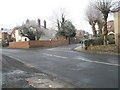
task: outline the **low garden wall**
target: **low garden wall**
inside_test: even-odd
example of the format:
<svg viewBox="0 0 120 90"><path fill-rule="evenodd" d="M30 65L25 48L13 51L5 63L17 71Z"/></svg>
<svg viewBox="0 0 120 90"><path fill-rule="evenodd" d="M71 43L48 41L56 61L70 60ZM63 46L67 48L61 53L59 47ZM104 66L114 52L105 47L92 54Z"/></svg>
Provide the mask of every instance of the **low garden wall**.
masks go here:
<svg viewBox="0 0 120 90"><path fill-rule="evenodd" d="M9 45L10 48L27 48L34 47L45 46L49 47L58 46L65 45L69 44L68 40L55 40L51 41L31 41L17 42L10 42Z"/></svg>
<svg viewBox="0 0 120 90"><path fill-rule="evenodd" d="M12 48L29 48L29 41L24 41L26 42L9 42L9 47Z"/></svg>

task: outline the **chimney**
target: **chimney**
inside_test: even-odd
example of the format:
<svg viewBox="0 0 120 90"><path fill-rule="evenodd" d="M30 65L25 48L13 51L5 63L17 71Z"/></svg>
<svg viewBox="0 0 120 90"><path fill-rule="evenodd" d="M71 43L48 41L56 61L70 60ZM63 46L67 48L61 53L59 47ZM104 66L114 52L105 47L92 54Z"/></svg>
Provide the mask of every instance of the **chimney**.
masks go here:
<svg viewBox="0 0 120 90"><path fill-rule="evenodd" d="M44 20L44 27L46 30L46 20Z"/></svg>
<svg viewBox="0 0 120 90"><path fill-rule="evenodd" d="M39 18L38 21L38 26L41 27L40 20Z"/></svg>
<svg viewBox="0 0 120 90"><path fill-rule="evenodd" d="M27 18L26 23L29 23L29 19L28 20Z"/></svg>

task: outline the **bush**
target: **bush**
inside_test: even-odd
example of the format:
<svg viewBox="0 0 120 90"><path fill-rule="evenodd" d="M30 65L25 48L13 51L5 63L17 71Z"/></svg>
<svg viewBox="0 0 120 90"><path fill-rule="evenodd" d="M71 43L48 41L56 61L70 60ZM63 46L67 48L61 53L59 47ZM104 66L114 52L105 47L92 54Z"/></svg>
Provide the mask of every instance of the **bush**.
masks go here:
<svg viewBox="0 0 120 90"><path fill-rule="evenodd" d="M5 47L9 45L9 42L7 40L3 40L2 42L2 46Z"/></svg>
<svg viewBox="0 0 120 90"><path fill-rule="evenodd" d="M96 37L95 39L91 39L85 40L84 44L85 44L86 47L89 47L90 45L94 46L99 45L103 45L103 40L104 42L103 36L99 36L101 37Z"/></svg>
<svg viewBox="0 0 120 90"><path fill-rule="evenodd" d="M11 39L9 39L8 42L13 42L13 40Z"/></svg>
<svg viewBox="0 0 120 90"><path fill-rule="evenodd" d="M85 40L84 45L85 43L86 48L87 47L93 44L93 39L88 39L90 40Z"/></svg>
<svg viewBox="0 0 120 90"><path fill-rule="evenodd" d="M110 34L109 36L108 34L108 38L109 44L115 44L115 38L114 34Z"/></svg>

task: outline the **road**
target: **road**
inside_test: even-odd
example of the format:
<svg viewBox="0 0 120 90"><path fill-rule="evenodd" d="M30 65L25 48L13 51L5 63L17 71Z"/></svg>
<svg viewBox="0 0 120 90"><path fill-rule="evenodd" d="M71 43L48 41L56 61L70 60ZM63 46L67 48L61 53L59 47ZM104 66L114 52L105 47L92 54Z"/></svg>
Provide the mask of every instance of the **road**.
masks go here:
<svg viewBox="0 0 120 90"><path fill-rule="evenodd" d="M36 88L52 88L50 87L55 88L73 88L74 86L74 85L64 82L66 81L60 80L56 77L54 77L46 73L42 72L34 67L31 67L25 64L20 62L17 60L4 55L2 57L2 78L0 77L2 80L2 88L29 88L31 90L36 90Z"/></svg>
<svg viewBox="0 0 120 90"><path fill-rule="evenodd" d="M116 55L98 54L91 54L87 53L77 52L71 50L72 48L77 46L80 44L71 44L73 45L69 45L51 48L41 49L37 48L25 49L11 49L3 48L2 50L2 54L3 54L18 60L28 65L31 65L45 72L71 83L79 87L84 88L118 88L118 56Z"/></svg>

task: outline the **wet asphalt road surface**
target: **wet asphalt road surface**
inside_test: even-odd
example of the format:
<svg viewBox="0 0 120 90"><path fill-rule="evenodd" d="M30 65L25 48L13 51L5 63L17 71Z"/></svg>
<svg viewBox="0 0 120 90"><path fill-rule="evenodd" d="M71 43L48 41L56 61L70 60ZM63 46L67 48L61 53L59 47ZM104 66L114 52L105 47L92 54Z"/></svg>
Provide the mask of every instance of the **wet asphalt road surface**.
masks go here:
<svg viewBox="0 0 120 90"><path fill-rule="evenodd" d="M73 84L82 88L118 88L118 56L116 55L98 54L91 54L87 53L77 52L71 50L72 48L78 46L78 44L72 44L74 45L69 45L51 48L41 49L37 48L25 49L5 49L7 48L2 49L2 54L6 55L10 57L15 58L20 61L26 64L28 64L34 66L39 69L45 72L60 78L65 80Z"/></svg>
<svg viewBox="0 0 120 90"><path fill-rule="evenodd" d="M2 68L3 66L2 71L2 88L33 88L33 87L29 85L29 84L25 79L29 77L35 76L34 72L35 73L41 73L35 69L25 66L23 63L16 61L16 60L3 55L2 58Z"/></svg>
<svg viewBox="0 0 120 90"><path fill-rule="evenodd" d="M67 83L60 80L56 77L54 77L43 72L42 72L34 67L26 65L25 64L20 62L17 60L4 55L2 57L2 68L3 66L2 71L2 88L17 88L15 89L20 88L29 88L31 90L39 90L39 88L56 88L54 87L58 88L56 87L63 88L72 88L76 86Z"/></svg>

